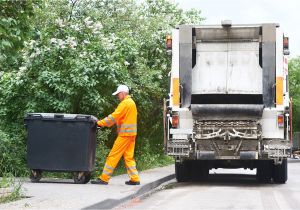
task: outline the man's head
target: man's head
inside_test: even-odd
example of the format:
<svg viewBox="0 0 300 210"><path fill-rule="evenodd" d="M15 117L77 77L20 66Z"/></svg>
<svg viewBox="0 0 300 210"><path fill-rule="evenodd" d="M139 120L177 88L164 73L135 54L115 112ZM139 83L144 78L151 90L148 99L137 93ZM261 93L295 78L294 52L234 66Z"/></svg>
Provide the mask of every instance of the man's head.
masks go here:
<svg viewBox="0 0 300 210"><path fill-rule="evenodd" d="M129 88L125 85L119 85L117 89L112 95L117 95L119 100L121 101L125 99L125 98L129 93Z"/></svg>

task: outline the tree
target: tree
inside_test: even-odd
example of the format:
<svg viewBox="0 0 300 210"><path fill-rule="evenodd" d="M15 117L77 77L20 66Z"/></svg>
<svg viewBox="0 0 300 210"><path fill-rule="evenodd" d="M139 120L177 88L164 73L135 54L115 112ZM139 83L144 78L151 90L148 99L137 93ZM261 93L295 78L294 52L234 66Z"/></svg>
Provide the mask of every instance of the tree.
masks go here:
<svg viewBox="0 0 300 210"><path fill-rule="evenodd" d="M289 87L290 97L292 97L293 105L293 130L294 132L298 131L299 133L300 129L300 120L298 117L300 114L300 83L299 85L300 77L300 57L298 57L290 60L289 65Z"/></svg>
<svg viewBox="0 0 300 210"><path fill-rule="evenodd" d="M175 25L201 21L200 12L195 10L185 12L172 3L166 0L148 0L139 4L133 0L85 0L79 1L58 0L54 1L44 1L43 5L34 9L35 17L31 20L40 35L23 42L22 65L12 71L3 73L0 83L0 118L2 122L2 128L5 132L10 134L8 138L15 139L20 150L25 149L25 138L22 120L26 112L51 112L91 114L99 117L103 117L112 112L117 102L111 95L112 91L120 84L127 84L131 89L131 93L137 104L139 112L139 134L137 144L137 154L144 163L152 164L162 152L163 132L162 127L162 100L167 94L168 79L167 75L170 69L170 59L165 50L165 37ZM100 134L98 143L107 148L111 146L115 137L115 133L108 130ZM10 135L21 129L21 135ZM24 162L24 153L17 158ZM98 158L102 159L106 156L102 154Z"/></svg>
<svg viewBox="0 0 300 210"><path fill-rule="evenodd" d="M34 36L38 35L38 31L35 31L31 23L31 19L34 15L34 8L39 5L39 1L35 0L28 0L24 1L0 1L0 11L1 15L0 22L0 71L7 71L13 68L17 68L20 64L21 58L21 51L24 47L24 43L29 37L34 38Z"/></svg>

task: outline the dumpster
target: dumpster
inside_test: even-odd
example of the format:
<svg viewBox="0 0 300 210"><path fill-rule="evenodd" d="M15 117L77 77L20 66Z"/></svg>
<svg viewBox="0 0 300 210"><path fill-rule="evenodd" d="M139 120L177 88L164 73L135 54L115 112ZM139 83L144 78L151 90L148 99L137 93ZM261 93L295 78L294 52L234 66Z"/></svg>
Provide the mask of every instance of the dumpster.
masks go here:
<svg viewBox="0 0 300 210"><path fill-rule="evenodd" d="M59 172L72 172L74 175L74 183L83 184L89 182L94 166L95 157L96 139L97 126L96 125L97 118L91 115L71 114L39 113L28 113L25 117L25 126L27 130L27 164L31 171L30 178L32 182L38 182L42 177L42 171Z"/></svg>

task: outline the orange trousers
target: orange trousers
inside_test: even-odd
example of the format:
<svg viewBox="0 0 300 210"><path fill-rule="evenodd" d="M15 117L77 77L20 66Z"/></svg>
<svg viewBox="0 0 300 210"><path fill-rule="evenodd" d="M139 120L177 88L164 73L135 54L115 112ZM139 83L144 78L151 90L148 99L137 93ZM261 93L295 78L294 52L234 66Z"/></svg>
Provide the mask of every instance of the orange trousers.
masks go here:
<svg viewBox="0 0 300 210"><path fill-rule="evenodd" d="M102 174L98 177L102 180L106 182L109 182L115 168L117 167L118 163L122 156L124 157L126 168L131 181L136 182L140 181L137 169L136 168L136 163L134 159L134 154L135 142L136 136L123 136L125 137L118 136L114 143L113 147L110 152L106 160L106 161Z"/></svg>

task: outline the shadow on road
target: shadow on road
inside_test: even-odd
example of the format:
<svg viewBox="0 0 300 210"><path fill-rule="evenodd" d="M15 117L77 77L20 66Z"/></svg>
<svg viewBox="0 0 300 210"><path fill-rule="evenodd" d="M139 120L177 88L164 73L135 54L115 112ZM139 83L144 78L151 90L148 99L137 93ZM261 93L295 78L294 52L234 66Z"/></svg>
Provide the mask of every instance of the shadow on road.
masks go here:
<svg viewBox="0 0 300 210"><path fill-rule="evenodd" d="M171 189L176 187L187 186L219 186L240 187L273 187L277 185L279 185L272 182L268 183L262 183L258 181L257 182L256 175L252 174L251 175L247 174L209 174L208 178L204 180L199 180L195 179L195 178L190 181L186 182L181 182L179 183L175 181L165 186L165 189Z"/></svg>
<svg viewBox="0 0 300 210"><path fill-rule="evenodd" d="M32 182L35 184L43 183L56 184L71 184L78 185L76 184L75 184L73 180L69 179L43 179L38 182ZM30 180L29 182L31 182Z"/></svg>

